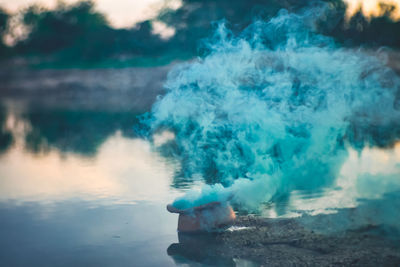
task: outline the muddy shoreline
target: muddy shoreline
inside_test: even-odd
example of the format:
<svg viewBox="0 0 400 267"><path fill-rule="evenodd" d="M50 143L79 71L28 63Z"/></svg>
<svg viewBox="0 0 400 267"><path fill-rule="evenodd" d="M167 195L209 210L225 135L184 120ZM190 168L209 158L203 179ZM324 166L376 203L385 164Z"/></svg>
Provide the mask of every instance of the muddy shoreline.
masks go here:
<svg viewBox="0 0 400 267"><path fill-rule="evenodd" d="M345 231L333 233L324 233L312 230L301 218L277 219L269 219L252 216L239 216L232 227L225 231L219 233L199 234L178 234L179 244L173 244L168 248L167 252L178 264L180 256L198 263L222 266L240 266L244 264L248 266L354 266L400 266L400 243L398 239L379 234L381 229L379 225L366 225L356 229L349 229ZM331 215L320 215L323 217Z"/></svg>

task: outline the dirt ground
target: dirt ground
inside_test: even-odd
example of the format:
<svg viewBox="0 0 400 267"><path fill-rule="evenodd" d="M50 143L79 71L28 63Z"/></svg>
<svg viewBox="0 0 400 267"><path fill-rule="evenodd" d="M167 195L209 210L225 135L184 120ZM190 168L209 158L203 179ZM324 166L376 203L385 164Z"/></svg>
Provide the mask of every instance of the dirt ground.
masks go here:
<svg viewBox="0 0 400 267"><path fill-rule="evenodd" d="M359 228L328 234L312 230L300 219L293 218L289 219L268 219L251 216L243 216L238 218L232 227L220 233L198 234L178 234L179 243L170 245L167 252L178 264L180 257L205 265L228 266L400 266L400 243L398 239L382 235L380 226L370 225Z"/></svg>

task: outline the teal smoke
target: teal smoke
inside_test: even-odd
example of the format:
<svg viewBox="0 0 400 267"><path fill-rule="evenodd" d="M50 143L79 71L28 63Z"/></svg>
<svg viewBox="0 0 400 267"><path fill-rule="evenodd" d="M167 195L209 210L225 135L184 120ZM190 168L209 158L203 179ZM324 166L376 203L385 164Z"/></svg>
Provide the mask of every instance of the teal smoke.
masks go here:
<svg viewBox="0 0 400 267"><path fill-rule="evenodd" d="M172 70L165 85L167 93L156 102L152 109L148 123L153 133L163 129L172 130L176 136L177 158L182 162L182 174L187 177L199 177L208 183L200 191L194 190L175 200L173 206L184 209L214 201L229 201L247 210L256 210L262 203L295 190L315 191L330 185L334 182L347 155L347 146L360 147L358 136L368 135L368 128L374 126L389 132L400 117L398 101L400 79L376 57L368 55L360 50L342 48L330 38L316 33L315 20L325 12L323 7L317 7L295 14L283 10L274 18L268 21L256 21L237 36L229 30L224 23L219 24L213 37L204 44L208 54L192 62L179 65Z"/></svg>

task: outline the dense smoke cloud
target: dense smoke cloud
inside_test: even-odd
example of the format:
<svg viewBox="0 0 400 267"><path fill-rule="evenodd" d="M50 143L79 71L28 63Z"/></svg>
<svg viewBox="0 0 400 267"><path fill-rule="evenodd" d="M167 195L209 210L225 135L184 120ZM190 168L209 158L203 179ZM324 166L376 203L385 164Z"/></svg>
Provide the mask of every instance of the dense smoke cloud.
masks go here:
<svg viewBox="0 0 400 267"><path fill-rule="evenodd" d="M376 57L368 55L358 50L341 48L333 39L317 33L316 21L326 13L326 8L317 6L296 14L281 10L279 15L268 21L256 21L237 36L222 24L216 29L215 34L207 44L208 54L194 62L176 67L170 74L165 86L168 92L154 105L149 123L154 132L164 129L171 129L176 135L176 155L182 163L182 175L194 179L204 179L208 185L204 186L201 191L191 191L173 203L178 208L187 208L213 201L229 201L247 210L257 210L261 203L289 194L293 190L315 191L333 184L348 154L347 147L354 146L374 145L372 137L361 144L355 136L369 136L369 127L376 127L380 133L390 131L397 127L400 114L396 100L399 90L400 79Z"/></svg>

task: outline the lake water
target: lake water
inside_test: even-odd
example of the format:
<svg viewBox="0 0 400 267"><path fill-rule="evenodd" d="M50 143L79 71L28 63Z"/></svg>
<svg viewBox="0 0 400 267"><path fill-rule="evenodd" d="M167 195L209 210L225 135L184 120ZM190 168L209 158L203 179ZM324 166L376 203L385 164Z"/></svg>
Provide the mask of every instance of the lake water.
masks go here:
<svg viewBox="0 0 400 267"><path fill-rule="evenodd" d="M85 100L87 95L73 91L72 97L68 98L68 90L61 95L57 94L44 97L44 101L25 101L35 97L29 96L24 99L12 97L2 97L0 105L0 261L2 266L155 266L196 265L206 263L199 246L199 253L188 258L176 249L180 245L177 230L177 216L166 211L165 206L190 188L198 187L203 183L179 178L179 162L164 158L146 141L136 136L133 127L138 123L137 116L149 109L149 105L135 108L135 100L131 109L125 95L119 92L119 97L110 99L111 103L102 107ZM399 181L396 177L400 164L400 144L390 149L367 148L360 152L350 150L348 158L335 185L316 193L293 192L289 200L267 205L262 215L269 217L296 217L306 212L310 214L333 213L336 209L357 207L360 199L379 199L389 191L400 190ZM385 183L376 182L374 192L360 191L359 173L386 173L389 178ZM229 259L221 262L217 255L210 261L218 265L251 266L250 262ZM162 142L174 137L167 133L158 137L157 142ZM208 246L207 241L200 244ZM137 86L148 86L144 83Z"/></svg>
<svg viewBox="0 0 400 267"><path fill-rule="evenodd" d="M86 109L81 106L77 109L27 102L3 98L0 107L0 237L0 266L166 266L185 265L196 266L206 259L194 255L195 261L179 254L181 247L176 229L178 216L167 212L166 205L192 187L201 184L175 178L179 163L163 158L146 140L136 137L133 130L138 112L124 109ZM160 135L156 142L161 142L171 136ZM234 261L224 261L223 265L236 265ZM221 264L216 255L211 261L216 264Z"/></svg>
<svg viewBox="0 0 400 267"><path fill-rule="evenodd" d="M110 128L120 115L111 115L110 121L104 121L104 128L91 125L91 121L104 114L98 111L76 117L76 111L66 110L18 110L15 105L10 104L6 109L3 105L2 124L2 152L0 158L0 261L2 266L173 266L175 261L167 254L167 248L172 244L178 242L176 230L177 216L168 213L164 206L180 193L170 186L175 167L157 155L146 141L125 136L118 127ZM71 129L71 124L79 125ZM96 139L91 141L90 134ZM128 114L134 118L135 114Z"/></svg>

